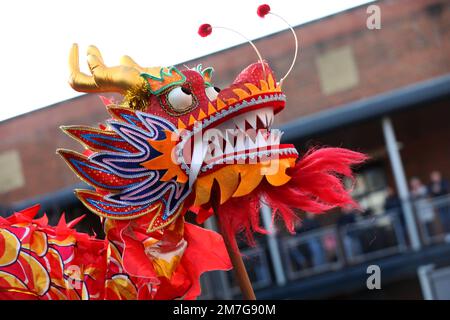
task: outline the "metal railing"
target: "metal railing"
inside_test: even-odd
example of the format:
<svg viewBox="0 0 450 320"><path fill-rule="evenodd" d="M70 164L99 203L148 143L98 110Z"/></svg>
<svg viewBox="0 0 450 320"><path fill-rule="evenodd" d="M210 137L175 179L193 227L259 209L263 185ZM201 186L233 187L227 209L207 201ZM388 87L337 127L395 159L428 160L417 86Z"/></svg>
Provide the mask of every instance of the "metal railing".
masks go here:
<svg viewBox="0 0 450 320"><path fill-rule="evenodd" d="M403 253L410 250L406 228L401 209L399 208L381 214L366 218L359 217L357 222L342 226L328 226L291 236L279 236L278 240L284 272L288 280L295 280L327 272L339 270L348 266ZM420 202L415 201L411 202L415 211L415 216L424 245L431 245L445 241L450 242L450 196L430 199ZM266 288L275 285L270 262L270 256L265 245L261 244L255 248L241 249L245 264L255 290ZM235 283L233 272L229 272L225 274L231 297L237 295L239 291ZM207 290L211 290L211 285Z"/></svg>
<svg viewBox="0 0 450 320"><path fill-rule="evenodd" d="M285 273L288 280L294 280L326 272L339 270L347 266L404 252L408 249L404 227L400 218L400 213L393 211L382 215L364 219L355 223L340 227L334 226L329 226L291 236L283 236L278 239ZM242 249L241 251L244 256L244 262L255 290L266 288L275 285L271 270L269 255L265 245L261 244L254 248ZM226 272L226 279L230 297L238 295L239 290L235 282L233 272ZM205 296L223 296L223 294L208 292L212 286L206 286Z"/></svg>
<svg viewBox="0 0 450 320"><path fill-rule="evenodd" d="M273 285L273 280L270 271L270 267L265 245L259 245L259 246L247 249L241 251L244 256L243 260L254 289L256 290L268 287ZM237 295L240 291L235 278L234 272L227 272L230 290L233 295Z"/></svg>
<svg viewBox="0 0 450 320"><path fill-rule="evenodd" d="M413 202L413 206L415 213L417 223L418 223L423 243L426 245L430 245L445 242L450 242L450 196L447 195L431 199L429 198L418 199Z"/></svg>
<svg viewBox="0 0 450 320"><path fill-rule="evenodd" d="M302 233L297 236L284 237L280 243L282 255L284 259L286 275L288 279L296 279L314 274L338 269L343 265L344 261L342 248L338 238L339 236L336 227L327 227L316 230Z"/></svg>
<svg viewBox="0 0 450 320"><path fill-rule="evenodd" d="M345 253L345 259L350 264L361 263L370 260L388 256L406 251L408 248L406 240L405 229L400 217L400 213L395 211L389 211L382 215L369 218L339 228L340 239Z"/></svg>

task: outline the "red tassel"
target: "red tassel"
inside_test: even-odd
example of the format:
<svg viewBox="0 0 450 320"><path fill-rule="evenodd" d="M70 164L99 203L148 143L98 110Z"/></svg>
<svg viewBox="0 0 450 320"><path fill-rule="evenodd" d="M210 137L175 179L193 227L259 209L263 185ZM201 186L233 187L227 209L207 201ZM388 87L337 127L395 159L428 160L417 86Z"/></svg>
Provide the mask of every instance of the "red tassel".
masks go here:
<svg viewBox="0 0 450 320"><path fill-rule="evenodd" d="M256 191L244 197L230 199L224 204L219 207L218 216L222 229L232 240L237 233L243 233L249 244L254 244L253 232L267 233L267 230L260 226L259 212L260 208L260 197L272 209L273 221L278 215L282 218L288 230L294 232L295 222L298 218L294 210L298 209L306 212L321 213L336 207L343 207L348 205L358 207L357 203L351 197L350 190L346 190L341 177L353 178L351 166L363 163L368 158L364 154L340 148L324 148L311 150L288 172L292 179L283 186L275 187L263 182Z"/></svg>
<svg viewBox="0 0 450 320"><path fill-rule="evenodd" d="M258 193L252 193L252 194L242 197L230 199L218 208L218 217L222 233L226 233L228 235L228 239L233 240L238 233L242 233L245 239L249 245L255 245L253 234L253 232L266 233L268 232L260 226L260 215L259 217L260 203ZM232 245L237 249L236 243L232 241Z"/></svg>

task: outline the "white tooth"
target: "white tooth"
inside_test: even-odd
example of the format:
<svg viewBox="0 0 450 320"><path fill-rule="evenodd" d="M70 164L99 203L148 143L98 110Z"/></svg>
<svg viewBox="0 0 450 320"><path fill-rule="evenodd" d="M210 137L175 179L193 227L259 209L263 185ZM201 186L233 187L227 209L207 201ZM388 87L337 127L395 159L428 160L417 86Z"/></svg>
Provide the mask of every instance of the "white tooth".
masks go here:
<svg viewBox="0 0 450 320"><path fill-rule="evenodd" d="M236 127L243 131L245 131L245 117L239 116L237 118L233 119L234 123L235 123Z"/></svg>
<svg viewBox="0 0 450 320"><path fill-rule="evenodd" d="M236 141L235 150L237 152L245 150L245 138L246 136L244 132L243 131L239 131L241 132L238 132Z"/></svg>
<svg viewBox="0 0 450 320"><path fill-rule="evenodd" d="M273 112L273 110L271 110L267 113L268 123L268 127L272 127L271 126L273 122L274 117Z"/></svg>
<svg viewBox="0 0 450 320"><path fill-rule="evenodd" d="M251 113L247 115L246 120L251 126L252 128L256 129L256 115L253 113Z"/></svg>
<svg viewBox="0 0 450 320"><path fill-rule="evenodd" d="M263 132L265 132L265 130L258 130L258 133L256 139L256 143L258 147L259 148L263 148L267 147L267 142L266 140L263 136Z"/></svg>
<svg viewBox="0 0 450 320"><path fill-rule="evenodd" d="M268 111L265 111L264 116L265 120L264 124L266 128L267 128L269 124Z"/></svg>
<svg viewBox="0 0 450 320"><path fill-rule="evenodd" d="M204 132L203 137L204 141L207 143L208 151L207 155L205 159L207 159L207 161L211 160L212 158L219 157L223 154L223 144L222 131L218 126L217 128L213 128L208 130Z"/></svg>
<svg viewBox="0 0 450 320"><path fill-rule="evenodd" d="M247 134L245 141L246 139L246 143L245 144L248 150L257 148L256 139L255 137L255 141L249 136Z"/></svg>
<svg viewBox="0 0 450 320"><path fill-rule="evenodd" d="M212 144L208 144L206 147L207 150L205 155L204 162L208 163L213 157L213 150L214 150L211 145Z"/></svg>
<svg viewBox="0 0 450 320"><path fill-rule="evenodd" d="M234 139L236 135L236 134L233 129L228 129L225 134L226 138L225 154L230 154L234 153Z"/></svg>
<svg viewBox="0 0 450 320"><path fill-rule="evenodd" d="M200 136L202 135L196 135L194 138L194 145L192 158L189 175L189 188L191 188L195 181L199 173L204 159L206 154L207 148L206 141Z"/></svg>
<svg viewBox="0 0 450 320"><path fill-rule="evenodd" d="M223 140L220 138L216 138L218 139L214 139L213 143L212 141L213 149L213 153L212 155L214 158L219 157L223 155Z"/></svg>
<svg viewBox="0 0 450 320"><path fill-rule="evenodd" d="M257 114L258 117L261 121L266 128L267 126L267 121L266 112L263 111L265 110L260 110L262 111Z"/></svg>

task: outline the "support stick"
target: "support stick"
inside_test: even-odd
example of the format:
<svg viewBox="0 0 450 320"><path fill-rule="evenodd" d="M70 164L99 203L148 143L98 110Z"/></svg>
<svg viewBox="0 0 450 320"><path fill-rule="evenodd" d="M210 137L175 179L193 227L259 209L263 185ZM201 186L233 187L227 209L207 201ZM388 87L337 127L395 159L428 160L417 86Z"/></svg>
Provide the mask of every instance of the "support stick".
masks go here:
<svg viewBox="0 0 450 320"><path fill-rule="evenodd" d="M239 249L234 249L232 243L235 242L235 239L229 239L226 233L222 233L226 247L232 263L236 278L237 282L239 286L244 300L257 300L250 280L242 258ZM220 227L220 222L219 223L219 229ZM219 217L218 221L220 221Z"/></svg>
<svg viewBox="0 0 450 320"><path fill-rule="evenodd" d="M213 183L211 194L211 206L217 219L218 226L221 234L222 234L226 248L231 260L235 274L237 282L240 288L242 294L243 300L256 300L253 288L243 261L234 237L231 240L226 232L222 232L223 230L219 213L218 212L218 208L220 204L219 187L215 180Z"/></svg>

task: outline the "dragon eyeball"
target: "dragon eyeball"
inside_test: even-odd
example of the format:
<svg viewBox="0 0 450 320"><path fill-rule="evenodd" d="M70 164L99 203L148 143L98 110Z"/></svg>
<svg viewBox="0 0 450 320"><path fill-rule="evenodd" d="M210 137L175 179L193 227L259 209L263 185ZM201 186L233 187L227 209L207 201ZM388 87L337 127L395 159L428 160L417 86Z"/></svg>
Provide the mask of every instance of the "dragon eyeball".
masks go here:
<svg viewBox="0 0 450 320"><path fill-rule="evenodd" d="M178 112L186 111L192 107L194 101L191 90L189 88L181 87L176 87L169 92L167 96L168 101L173 109Z"/></svg>
<svg viewBox="0 0 450 320"><path fill-rule="evenodd" d="M220 90L218 87L214 87L210 86L205 89L206 94L209 100L212 101L216 99Z"/></svg>

